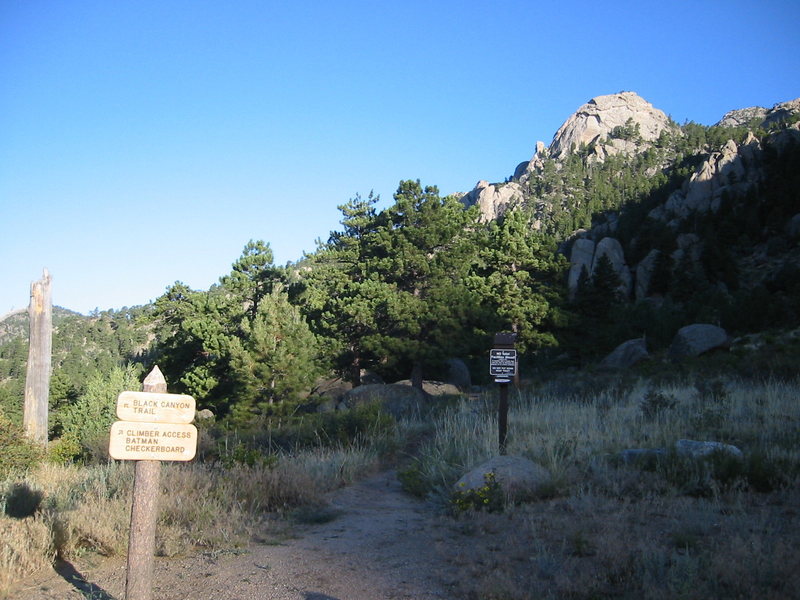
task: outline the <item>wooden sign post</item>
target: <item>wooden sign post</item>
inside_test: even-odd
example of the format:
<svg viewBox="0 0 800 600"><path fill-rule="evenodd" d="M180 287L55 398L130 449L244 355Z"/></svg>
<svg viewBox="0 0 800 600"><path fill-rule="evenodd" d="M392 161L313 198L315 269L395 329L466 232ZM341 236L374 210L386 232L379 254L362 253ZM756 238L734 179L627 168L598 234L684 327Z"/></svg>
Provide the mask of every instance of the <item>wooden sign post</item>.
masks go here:
<svg viewBox="0 0 800 600"><path fill-rule="evenodd" d="M197 429L189 423L194 419L195 403L193 397L166 393L167 383L157 365L143 381L143 392L122 392L117 401L117 417L124 420L115 422L112 426L109 444L109 453L112 458L123 460L136 460L127 563L126 600L151 600L160 474L162 460L188 461L195 457L197 442Z"/></svg>
<svg viewBox="0 0 800 600"><path fill-rule="evenodd" d="M508 385L513 378L517 376L517 352L514 347L517 333L497 333L494 337L494 347L490 352L490 374L500 386L500 394L498 410L499 451L501 455L505 455L506 447L508 416Z"/></svg>

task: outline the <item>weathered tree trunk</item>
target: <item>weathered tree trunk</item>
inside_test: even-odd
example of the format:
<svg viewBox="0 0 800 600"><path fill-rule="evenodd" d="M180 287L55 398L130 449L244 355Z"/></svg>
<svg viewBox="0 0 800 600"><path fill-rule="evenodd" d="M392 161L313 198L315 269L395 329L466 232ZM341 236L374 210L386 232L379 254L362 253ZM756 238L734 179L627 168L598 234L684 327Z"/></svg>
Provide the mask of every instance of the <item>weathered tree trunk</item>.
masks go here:
<svg viewBox="0 0 800 600"><path fill-rule="evenodd" d="M27 436L39 444L46 445L48 437L48 409L51 368L52 334L52 312L51 279L50 274L44 269L42 279L31 284L31 293L29 309L29 349L24 400L23 422Z"/></svg>
<svg viewBox="0 0 800 600"><path fill-rule="evenodd" d="M423 391L423 370L422 363L416 360L413 365L411 375L411 379L412 387L419 389L421 391Z"/></svg>
<svg viewBox="0 0 800 600"><path fill-rule="evenodd" d="M158 510L159 485L161 468L161 461L137 461L135 467L133 497L127 563L126 600L150 600L151 596L155 546L155 538ZM166 380L157 365L143 381L143 392L167 393Z"/></svg>
<svg viewBox="0 0 800 600"><path fill-rule="evenodd" d="M354 389L355 388L361 385L361 357L359 352L353 347L354 357L349 367L349 379Z"/></svg>

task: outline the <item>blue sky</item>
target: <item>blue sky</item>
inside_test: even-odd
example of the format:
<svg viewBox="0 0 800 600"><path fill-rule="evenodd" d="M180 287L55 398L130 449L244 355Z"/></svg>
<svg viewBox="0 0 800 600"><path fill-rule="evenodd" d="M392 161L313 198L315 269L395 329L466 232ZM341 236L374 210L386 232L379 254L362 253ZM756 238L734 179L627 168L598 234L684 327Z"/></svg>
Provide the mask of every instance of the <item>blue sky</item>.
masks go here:
<svg viewBox="0 0 800 600"><path fill-rule="evenodd" d="M633 90L679 122L715 123L727 110L757 105L766 106L800 97L800 1L557 2L513 1L242 1L166 0L112 1L0 0L0 312L27 307L30 283L47 267L52 274L54 303L81 312L142 304L159 296L175 280L205 290L227 272L250 238L270 242L278 264L296 260L339 225L338 205L374 190L388 205L400 179L417 179L446 193L470 190L478 180L501 181L533 154L537 139L549 143L560 124L592 96Z"/></svg>

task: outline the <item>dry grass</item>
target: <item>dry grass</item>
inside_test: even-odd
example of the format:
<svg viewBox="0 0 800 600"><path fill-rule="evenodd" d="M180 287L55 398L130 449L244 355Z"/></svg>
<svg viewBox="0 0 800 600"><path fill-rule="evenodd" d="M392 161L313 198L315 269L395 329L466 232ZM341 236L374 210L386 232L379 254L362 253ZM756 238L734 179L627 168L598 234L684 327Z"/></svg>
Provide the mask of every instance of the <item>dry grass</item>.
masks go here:
<svg viewBox="0 0 800 600"><path fill-rule="evenodd" d="M682 598L795 598L800 582L800 525L792 506L797 507L797 492L774 494L768 503L760 498L739 498L736 511L721 503L704 499L653 496L635 501L581 494L519 507L504 514L463 514L451 526L470 543L460 543L458 555L452 555L452 547L440 549L462 570L456 597L474 600L525 600L531 598L637 598L659 600Z"/></svg>
<svg viewBox="0 0 800 600"><path fill-rule="evenodd" d="M367 446L346 449L315 449L279 457L271 465L222 467L217 465L163 463L156 545L158 555L170 556L182 555L199 549L214 550L244 546L255 536L263 540L280 533L272 514L307 504L318 504L323 494L374 470L378 462L378 454ZM22 476L8 478L0 487L0 598L5 595L14 582L50 564L56 556L68 559L89 552L107 556L124 555L127 549L134 465L120 462L90 467L42 465Z"/></svg>
<svg viewBox="0 0 800 600"><path fill-rule="evenodd" d="M464 539L454 547L440 549L462 571L456 597L474 600L520 600L532 598L638 598L647 599L697 598L796 598L800 587L800 407L800 382L748 383L729 381L653 387L642 381L623 391L615 390L563 397L548 391L516 397L509 418L508 454L522 454L548 467L555 475L557 498L507 508L503 514L466 513L455 517L451 527ZM436 435L421 451L418 469L446 503L456 477L497 452L496 415L487 396L481 408L464 403L445 416ZM721 479L720 473L671 456L651 468L622 464L614 458L625 448L669 448L680 438L721 441L738 445L746 457L729 479Z"/></svg>

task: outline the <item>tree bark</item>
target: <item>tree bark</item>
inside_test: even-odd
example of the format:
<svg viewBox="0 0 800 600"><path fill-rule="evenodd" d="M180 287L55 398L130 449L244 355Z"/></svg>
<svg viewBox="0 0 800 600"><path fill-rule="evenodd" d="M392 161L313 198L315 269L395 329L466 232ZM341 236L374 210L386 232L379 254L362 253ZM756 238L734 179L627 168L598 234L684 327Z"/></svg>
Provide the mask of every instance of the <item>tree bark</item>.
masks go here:
<svg viewBox="0 0 800 600"><path fill-rule="evenodd" d="M24 400L23 422L27 436L39 444L46 445L48 438L48 409L51 368L52 338L52 318L51 275L44 268L42 279L31 284L31 293L29 309L30 330L29 335L29 349Z"/></svg>
<svg viewBox="0 0 800 600"><path fill-rule="evenodd" d="M411 375L411 379L412 387L419 389L420 391L424 391L423 384L423 369L422 365L419 361L415 361L413 365Z"/></svg>

